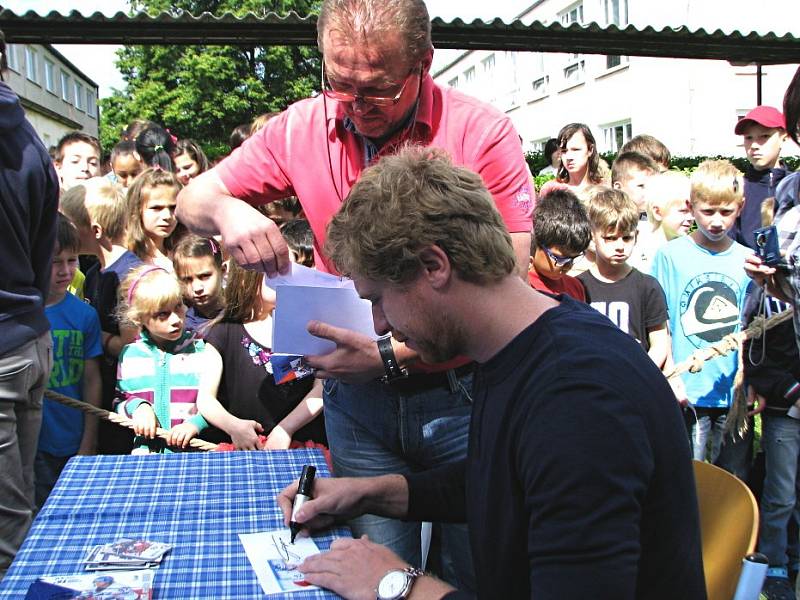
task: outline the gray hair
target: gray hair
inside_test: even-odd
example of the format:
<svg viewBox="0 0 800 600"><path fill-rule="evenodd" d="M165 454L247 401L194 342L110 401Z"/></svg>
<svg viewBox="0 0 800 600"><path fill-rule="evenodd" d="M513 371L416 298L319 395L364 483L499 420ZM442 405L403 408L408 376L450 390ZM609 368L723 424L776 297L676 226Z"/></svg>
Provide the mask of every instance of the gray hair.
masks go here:
<svg viewBox="0 0 800 600"><path fill-rule="evenodd" d="M423 0L323 0L317 24L319 50L324 54L323 43L323 33L336 31L352 42L369 39L376 40L382 39L386 33L398 32L412 64L421 61L425 54L432 49L430 16Z"/></svg>

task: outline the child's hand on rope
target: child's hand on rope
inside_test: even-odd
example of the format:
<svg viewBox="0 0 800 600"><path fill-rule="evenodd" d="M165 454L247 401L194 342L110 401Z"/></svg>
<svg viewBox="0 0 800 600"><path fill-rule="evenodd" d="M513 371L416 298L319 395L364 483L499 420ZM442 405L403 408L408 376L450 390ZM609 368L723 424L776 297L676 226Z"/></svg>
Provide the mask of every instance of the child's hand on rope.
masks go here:
<svg viewBox="0 0 800 600"><path fill-rule="evenodd" d="M747 391L747 404L748 408L752 407L752 409L748 411L748 417L751 417L762 412L766 407L767 403L766 398L756 393L752 386L748 386Z"/></svg>
<svg viewBox="0 0 800 600"><path fill-rule="evenodd" d="M193 424L187 421L173 427L169 431L169 436L167 441L170 446L184 448L188 446L190 440L197 436L199 432L198 428Z"/></svg>
<svg viewBox="0 0 800 600"><path fill-rule="evenodd" d="M138 435L151 439L155 438L158 421L150 404L143 402L134 411L132 418L134 426L134 432Z"/></svg>

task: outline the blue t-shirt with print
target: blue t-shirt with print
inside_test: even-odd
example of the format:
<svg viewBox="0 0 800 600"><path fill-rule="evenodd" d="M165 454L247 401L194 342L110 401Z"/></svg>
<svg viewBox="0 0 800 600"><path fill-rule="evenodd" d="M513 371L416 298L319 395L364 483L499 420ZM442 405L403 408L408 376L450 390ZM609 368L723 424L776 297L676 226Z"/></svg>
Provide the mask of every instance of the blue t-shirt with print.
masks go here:
<svg viewBox="0 0 800 600"><path fill-rule="evenodd" d="M68 292L62 301L46 308L45 312L50 324L53 344L53 367L48 385L49 389L82 401L83 377L85 360L102 356L101 334L98 315L92 307ZM55 456L71 456L77 453L83 434L84 413L46 398L43 405L42 424L39 439L38 449Z"/></svg>
<svg viewBox="0 0 800 600"><path fill-rule="evenodd" d="M735 241L726 251L714 253L698 245L689 235L672 240L657 251L652 266L652 274L663 287L667 302L672 340L673 357L676 364L682 362L697 350L708 346L740 328L740 316L750 280L744 272L744 258L753 252ZM686 373L682 375L689 401L696 406L714 408L730 408L733 397L734 381L738 363L738 353L734 352L726 356L718 357L704 363L703 369L697 373Z"/></svg>

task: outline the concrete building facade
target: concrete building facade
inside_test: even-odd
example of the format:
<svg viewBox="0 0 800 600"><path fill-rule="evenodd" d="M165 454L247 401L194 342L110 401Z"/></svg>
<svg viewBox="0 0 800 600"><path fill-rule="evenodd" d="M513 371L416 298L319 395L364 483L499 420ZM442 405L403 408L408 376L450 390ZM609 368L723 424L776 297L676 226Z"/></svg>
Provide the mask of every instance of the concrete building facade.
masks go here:
<svg viewBox="0 0 800 600"><path fill-rule="evenodd" d="M71 131L78 130L98 137L98 86L77 68L51 45L21 44L7 44L7 57L9 68L7 82L19 96L28 118L47 147L55 145L62 136Z"/></svg>
<svg viewBox="0 0 800 600"><path fill-rule="evenodd" d="M495 105L511 117L527 150L541 150L548 138L554 137L566 122L583 122L591 127L601 151L615 151L635 134L648 133L662 140L675 155L742 155L741 138L732 134L736 121L757 103L757 66L731 64L727 61L527 52L466 51L433 73L438 83L454 86ZM724 4L710 0L679 0L674 2L639 0L523 0L517 17L526 23L537 20L546 24L559 22L566 26L572 23L645 27L686 26L697 29L767 33L800 22L800 3L793 0L763 0L756 6L746 0L730 0ZM798 65L769 65L761 68L762 103L781 107L783 94ZM793 143L784 153L800 155L800 150Z"/></svg>

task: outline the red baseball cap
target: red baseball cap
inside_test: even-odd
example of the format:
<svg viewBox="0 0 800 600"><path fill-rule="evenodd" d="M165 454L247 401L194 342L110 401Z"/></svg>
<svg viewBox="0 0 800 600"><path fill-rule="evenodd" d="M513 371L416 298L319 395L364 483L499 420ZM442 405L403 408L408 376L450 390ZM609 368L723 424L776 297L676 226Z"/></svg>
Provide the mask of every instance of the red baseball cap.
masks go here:
<svg viewBox="0 0 800 600"><path fill-rule="evenodd" d="M754 108L747 113L744 118L740 119L736 125L734 130L736 135L742 135L745 127L753 122L767 128L779 128L786 129L785 118L783 114L776 108L769 106L762 105Z"/></svg>

